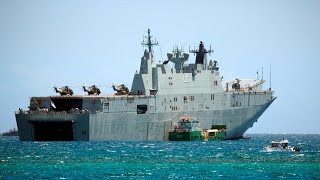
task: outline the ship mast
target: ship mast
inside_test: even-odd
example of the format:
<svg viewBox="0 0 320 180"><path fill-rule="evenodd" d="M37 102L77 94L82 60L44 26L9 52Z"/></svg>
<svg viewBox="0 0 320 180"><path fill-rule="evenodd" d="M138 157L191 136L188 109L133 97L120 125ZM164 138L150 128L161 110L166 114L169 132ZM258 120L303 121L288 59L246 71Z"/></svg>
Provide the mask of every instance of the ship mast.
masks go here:
<svg viewBox="0 0 320 180"><path fill-rule="evenodd" d="M149 51L151 54L152 50L152 46L154 45L158 45L158 42L156 41L156 37L154 41L151 39L152 37L150 34L151 30L150 32L150 29L148 29L148 37L144 36L143 42L141 44L144 46L148 46ZM148 41L145 41L146 40Z"/></svg>
<svg viewBox="0 0 320 180"><path fill-rule="evenodd" d="M215 52L211 49L211 45L210 48L210 50L205 49L204 46L203 42L201 40L200 43L199 48L198 50L194 49L195 50L189 50L190 53L192 53L196 54L196 59L195 63L197 66L197 70L198 68L201 69L206 69L207 65L207 55L206 55L207 53L212 54L210 53Z"/></svg>

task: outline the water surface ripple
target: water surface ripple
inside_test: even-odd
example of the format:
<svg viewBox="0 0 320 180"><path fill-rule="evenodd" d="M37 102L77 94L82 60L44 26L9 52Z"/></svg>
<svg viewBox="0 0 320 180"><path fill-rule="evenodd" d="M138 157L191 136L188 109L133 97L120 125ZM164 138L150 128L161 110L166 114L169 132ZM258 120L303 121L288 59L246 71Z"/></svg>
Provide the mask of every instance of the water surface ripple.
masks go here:
<svg viewBox="0 0 320 180"><path fill-rule="evenodd" d="M249 178L262 179L276 179L280 178L291 179L319 179L320 175L320 135L286 135L289 141L292 146L298 146L302 148L302 152L266 152L262 149L268 145L271 140L282 140L283 135L249 135L252 139L229 141L193 142L20 142L17 137L0 137L0 179L113 179L115 178L132 179L209 179L213 178L220 179L245 179Z"/></svg>

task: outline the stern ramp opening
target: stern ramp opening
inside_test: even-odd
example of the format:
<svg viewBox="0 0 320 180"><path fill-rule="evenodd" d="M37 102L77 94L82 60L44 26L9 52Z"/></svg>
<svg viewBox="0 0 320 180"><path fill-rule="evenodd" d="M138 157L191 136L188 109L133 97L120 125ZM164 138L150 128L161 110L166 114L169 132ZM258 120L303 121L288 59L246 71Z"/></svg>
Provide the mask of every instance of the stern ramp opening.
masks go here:
<svg viewBox="0 0 320 180"><path fill-rule="evenodd" d="M32 123L34 126L34 140L37 141L74 141L73 130L73 121L33 121Z"/></svg>

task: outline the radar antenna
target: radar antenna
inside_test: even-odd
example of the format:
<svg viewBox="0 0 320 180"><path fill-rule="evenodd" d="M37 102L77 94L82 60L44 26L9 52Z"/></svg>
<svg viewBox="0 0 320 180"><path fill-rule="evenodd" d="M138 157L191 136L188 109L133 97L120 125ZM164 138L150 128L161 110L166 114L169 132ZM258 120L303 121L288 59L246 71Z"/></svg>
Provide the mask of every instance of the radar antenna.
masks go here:
<svg viewBox="0 0 320 180"><path fill-rule="evenodd" d="M143 42L141 44L144 46L148 46L149 52L153 51L152 50L152 46L154 45L158 45L158 42L157 42L155 37L154 42L151 38L153 37L150 35L151 30L150 32L150 29L148 29L148 36L144 36Z"/></svg>
<svg viewBox="0 0 320 180"><path fill-rule="evenodd" d="M272 78L271 73L271 63L270 65L270 85L269 89L271 92L272 87L271 89L271 76Z"/></svg>

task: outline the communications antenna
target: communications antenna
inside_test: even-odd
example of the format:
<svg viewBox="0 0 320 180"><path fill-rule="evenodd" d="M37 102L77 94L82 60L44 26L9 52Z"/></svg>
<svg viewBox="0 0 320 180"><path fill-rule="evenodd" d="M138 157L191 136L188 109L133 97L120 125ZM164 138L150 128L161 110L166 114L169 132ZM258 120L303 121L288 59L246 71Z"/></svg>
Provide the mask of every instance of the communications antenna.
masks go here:
<svg viewBox="0 0 320 180"><path fill-rule="evenodd" d="M152 50L152 46L154 45L158 45L158 42L157 42L155 37L154 42L151 38L153 37L150 35L151 30L150 32L150 29L148 29L148 36L144 36L143 42L141 44L144 46L148 46L149 52L153 51Z"/></svg>
<svg viewBox="0 0 320 180"><path fill-rule="evenodd" d="M271 76L272 78L271 73L271 63L270 65L270 86L269 90L271 91Z"/></svg>

